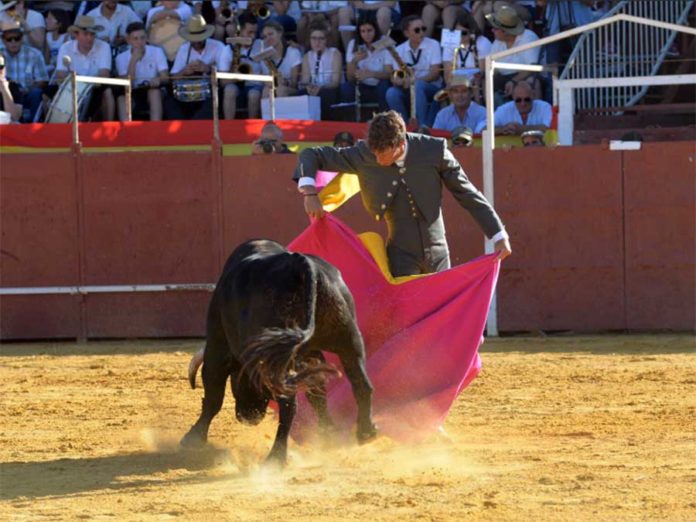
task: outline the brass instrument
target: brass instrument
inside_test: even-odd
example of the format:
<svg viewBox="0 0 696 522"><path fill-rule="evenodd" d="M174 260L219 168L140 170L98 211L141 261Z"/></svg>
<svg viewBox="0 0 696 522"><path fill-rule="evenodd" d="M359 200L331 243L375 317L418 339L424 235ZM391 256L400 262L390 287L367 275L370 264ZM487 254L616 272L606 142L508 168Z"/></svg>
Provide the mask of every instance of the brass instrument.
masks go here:
<svg viewBox="0 0 696 522"><path fill-rule="evenodd" d="M457 67L456 58L457 58L457 54L461 49L465 49L467 45L459 43L461 44L457 47L453 49L450 81L450 83L453 76ZM434 101L440 103L448 99L448 94L446 87L437 92L433 97Z"/></svg>
<svg viewBox="0 0 696 522"><path fill-rule="evenodd" d="M250 63L241 62L241 51L242 47L250 47L252 43L252 39L249 37L232 37L226 39L226 42L232 46L233 50L233 58L230 72L244 74L252 74L252 69Z"/></svg>
<svg viewBox="0 0 696 522"><path fill-rule="evenodd" d="M278 57L278 53L276 51L273 47L269 47L254 55L252 59L257 62L264 62L274 79L274 88L279 86L281 76L276 64L274 60Z"/></svg>
<svg viewBox="0 0 696 522"><path fill-rule="evenodd" d="M271 16L271 12L269 8L262 2L254 2L252 1L248 7L251 11L255 17L264 20Z"/></svg>
<svg viewBox="0 0 696 522"><path fill-rule="evenodd" d="M396 50L394 40L387 36L376 42L373 46L375 50L386 49L393 58L397 64L398 69L393 72L392 76L393 80L404 81L407 77L409 80L409 106L411 119L416 119L416 103L415 80L415 74L411 67L407 66Z"/></svg>

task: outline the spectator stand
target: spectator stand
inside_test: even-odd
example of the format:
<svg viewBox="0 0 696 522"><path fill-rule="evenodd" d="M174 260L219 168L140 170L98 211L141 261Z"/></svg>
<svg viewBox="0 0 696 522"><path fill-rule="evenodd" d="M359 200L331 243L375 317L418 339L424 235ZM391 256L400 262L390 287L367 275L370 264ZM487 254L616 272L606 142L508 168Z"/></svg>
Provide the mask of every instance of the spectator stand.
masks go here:
<svg viewBox="0 0 696 522"><path fill-rule="evenodd" d="M564 31L515 48L488 55L485 59L485 78L487 121L487 127L483 134L483 192L487 199L494 205L494 179L493 150L495 150L493 92L493 76L495 69L538 70L535 66L513 64L500 61L508 56L581 34L602 27L622 22L640 24L696 35L696 29L680 25L656 21L625 14L617 14L582 26ZM558 89L558 106L559 110L558 127L560 145L572 145L573 119L573 89L605 86L688 84L696 84L696 74L688 75L638 76L622 78L589 78L578 80L556 80L554 90ZM498 335L496 295L493 295L488 322L488 335ZM486 240L485 249L486 253L493 253L493 245L490 240Z"/></svg>

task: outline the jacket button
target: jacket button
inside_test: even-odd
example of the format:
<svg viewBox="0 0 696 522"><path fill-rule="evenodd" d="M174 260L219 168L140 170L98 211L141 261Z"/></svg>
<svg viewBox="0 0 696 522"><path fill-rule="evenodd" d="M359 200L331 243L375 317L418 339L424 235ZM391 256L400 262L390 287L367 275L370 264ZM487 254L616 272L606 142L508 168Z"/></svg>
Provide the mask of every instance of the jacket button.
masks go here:
<svg viewBox="0 0 696 522"><path fill-rule="evenodd" d="M382 204L381 207L382 210L386 209L386 204Z"/></svg>
<svg viewBox="0 0 696 522"><path fill-rule="evenodd" d="M417 217L417 213L415 212L414 211L412 215L415 219Z"/></svg>
<svg viewBox="0 0 696 522"><path fill-rule="evenodd" d="M392 197L392 193L391 192L387 192L387 197L391 198Z"/></svg>
<svg viewBox="0 0 696 522"><path fill-rule="evenodd" d="M375 220L378 221L380 220L380 215L378 214L375 215Z"/></svg>
<svg viewBox="0 0 696 522"><path fill-rule="evenodd" d="M395 187L398 183L398 181L394 180L393 179L392 183Z"/></svg>

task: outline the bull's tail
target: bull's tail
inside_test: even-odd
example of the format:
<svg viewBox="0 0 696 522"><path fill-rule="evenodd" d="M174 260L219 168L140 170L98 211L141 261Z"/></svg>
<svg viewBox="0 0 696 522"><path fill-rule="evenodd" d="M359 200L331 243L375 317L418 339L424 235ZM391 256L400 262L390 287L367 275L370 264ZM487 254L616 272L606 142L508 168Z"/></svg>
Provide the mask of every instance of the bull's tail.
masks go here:
<svg viewBox="0 0 696 522"><path fill-rule="evenodd" d="M317 274L315 266L306 256L299 254L289 254L295 267L303 271L303 293L307 323L304 328L298 325L289 325L284 328L266 328L258 335L249 340L243 354L243 373L247 374L253 384L260 390L269 389L274 397L291 395L297 392L299 385L311 390L318 388L331 376L339 373L334 367L316 358L298 358L299 351L314 335L317 295Z"/></svg>
<svg viewBox="0 0 696 522"><path fill-rule="evenodd" d="M188 376L190 384L192 389L195 389L196 385L196 376L198 369L201 365L203 363L205 347L203 347L197 352L193 356L189 364L188 371Z"/></svg>

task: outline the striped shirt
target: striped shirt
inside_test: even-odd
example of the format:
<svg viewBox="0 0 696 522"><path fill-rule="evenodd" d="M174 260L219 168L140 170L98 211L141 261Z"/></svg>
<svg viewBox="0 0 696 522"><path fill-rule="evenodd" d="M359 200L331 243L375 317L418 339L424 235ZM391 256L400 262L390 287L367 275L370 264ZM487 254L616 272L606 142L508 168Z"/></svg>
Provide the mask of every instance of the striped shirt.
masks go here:
<svg viewBox="0 0 696 522"><path fill-rule="evenodd" d="M38 50L23 43L18 54L13 56L9 52L5 51L6 67L6 72L7 78L18 83L23 88L28 89L36 82L48 81L48 75L42 53Z"/></svg>

